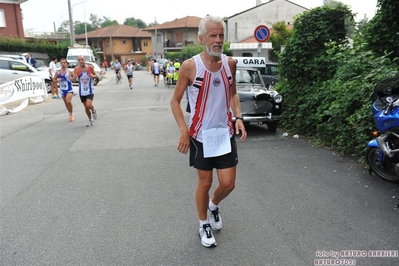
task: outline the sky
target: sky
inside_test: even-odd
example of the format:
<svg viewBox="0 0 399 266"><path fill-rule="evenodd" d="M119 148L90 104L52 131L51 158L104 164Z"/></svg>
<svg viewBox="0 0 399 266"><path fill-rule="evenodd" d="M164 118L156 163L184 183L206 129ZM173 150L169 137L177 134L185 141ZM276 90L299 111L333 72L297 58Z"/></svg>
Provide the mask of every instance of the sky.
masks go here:
<svg viewBox="0 0 399 266"><path fill-rule="evenodd" d="M156 21L160 24L179 18L190 16L204 17L207 14L224 17L229 17L256 6L256 0L152 0L146 0L142 1L134 0L119 0L115 1L109 0L69 0L71 2L73 21L90 22L89 18L90 14L95 14L100 18L107 17L122 24L126 18L132 17L143 20L147 24ZM46 32L51 32L58 28L63 21L69 20L68 4L68 0L58 0L51 1L47 0L29 0L21 4L23 12L23 20L24 30L35 33ZM349 6L354 13L358 13L356 19L357 21L363 18L365 14L371 20L376 10L377 0L338 0ZM309 9L323 5L323 0L290 0L290 1ZM269 0L261 0L262 4Z"/></svg>

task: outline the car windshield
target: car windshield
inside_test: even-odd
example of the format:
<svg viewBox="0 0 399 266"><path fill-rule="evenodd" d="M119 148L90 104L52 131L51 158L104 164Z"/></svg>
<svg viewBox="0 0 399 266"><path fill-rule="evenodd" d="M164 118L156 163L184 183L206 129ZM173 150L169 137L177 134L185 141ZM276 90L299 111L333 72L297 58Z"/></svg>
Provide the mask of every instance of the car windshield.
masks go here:
<svg viewBox="0 0 399 266"><path fill-rule="evenodd" d="M45 63L41 60L36 60L36 68L41 67L46 67Z"/></svg>
<svg viewBox="0 0 399 266"><path fill-rule="evenodd" d="M258 71L256 70L244 69L237 69L236 72L236 84L239 85L243 85L247 84L263 86L261 79L261 76L260 76Z"/></svg>
<svg viewBox="0 0 399 266"><path fill-rule="evenodd" d="M72 61L68 60L68 65L69 63L68 68L76 68L74 67L78 66L78 62L76 61Z"/></svg>

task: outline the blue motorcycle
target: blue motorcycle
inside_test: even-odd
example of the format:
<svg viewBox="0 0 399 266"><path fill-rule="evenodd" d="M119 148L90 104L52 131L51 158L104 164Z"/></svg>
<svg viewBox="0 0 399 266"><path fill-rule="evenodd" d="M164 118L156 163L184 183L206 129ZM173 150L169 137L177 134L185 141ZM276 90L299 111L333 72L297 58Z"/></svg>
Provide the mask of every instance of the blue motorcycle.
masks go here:
<svg viewBox="0 0 399 266"><path fill-rule="evenodd" d="M381 80L375 85L374 90L370 97L373 103L372 107L373 119L378 132L373 132L374 139L368 142L368 146L366 152L366 161L370 167L369 170L370 174L373 172L383 180L390 182L399 183L399 77Z"/></svg>

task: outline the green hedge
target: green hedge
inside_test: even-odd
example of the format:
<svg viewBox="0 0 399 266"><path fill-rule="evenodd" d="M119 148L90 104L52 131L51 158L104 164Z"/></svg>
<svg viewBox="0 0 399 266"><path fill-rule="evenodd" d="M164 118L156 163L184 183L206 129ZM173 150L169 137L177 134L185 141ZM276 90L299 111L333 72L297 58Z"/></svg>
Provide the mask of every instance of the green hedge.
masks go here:
<svg viewBox="0 0 399 266"><path fill-rule="evenodd" d="M352 15L347 6L340 5L336 8L322 7L306 12L295 20L293 34L279 60L279 70L280 80L275 88L284 96L283 115L283 125L287 131L315 140L320 145L329 147L343 154L352 156L363 161L366 144L371 138L371 132L375 129L372 113L372 103L369 98L375 84L382 79L398 76L398 58L392 58L392 54L378 56L370 50L362 35L358 34L350 45L346 37L347 22L352 20Z"/></svg>
<svg viewBox="0 0 399 266"><path fill-rule="evenodd" d="M23 39L0 36L0 51L15 52L26 51L42 53L46 53L49 58L56 56L57 58L61 58L66 56L68 49L68 44L67 42L55 44L46 40L37 40L34 42L28 42Z"/></svg>

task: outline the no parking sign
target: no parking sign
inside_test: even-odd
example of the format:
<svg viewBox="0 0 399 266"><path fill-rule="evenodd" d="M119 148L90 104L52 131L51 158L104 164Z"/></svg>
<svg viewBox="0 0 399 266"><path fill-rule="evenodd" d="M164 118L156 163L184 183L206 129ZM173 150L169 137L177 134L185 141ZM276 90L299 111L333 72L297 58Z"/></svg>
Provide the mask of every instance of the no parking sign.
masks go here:
<svg viewBox="0 0 399 266"><path fill-rule="evenodd" d="M268 27L264 25L257 26L254 32L254 35L255 39L259 42L266 42L270 37L270 31Z"/></svg>

